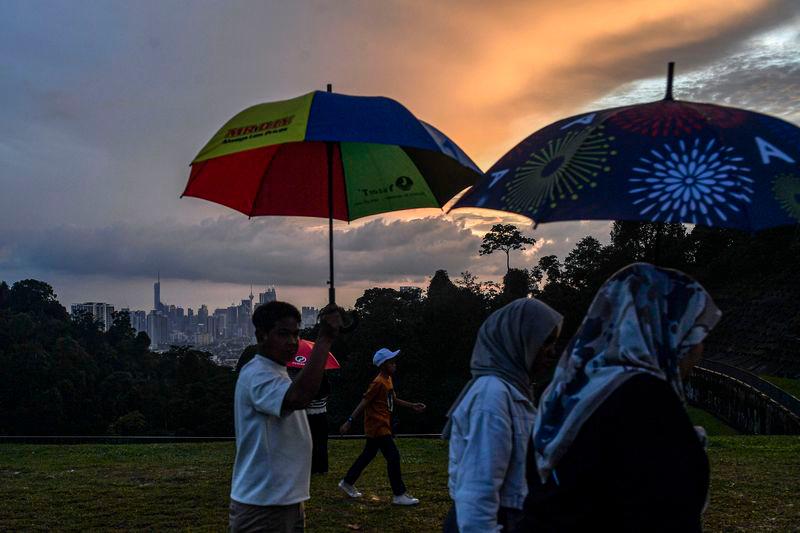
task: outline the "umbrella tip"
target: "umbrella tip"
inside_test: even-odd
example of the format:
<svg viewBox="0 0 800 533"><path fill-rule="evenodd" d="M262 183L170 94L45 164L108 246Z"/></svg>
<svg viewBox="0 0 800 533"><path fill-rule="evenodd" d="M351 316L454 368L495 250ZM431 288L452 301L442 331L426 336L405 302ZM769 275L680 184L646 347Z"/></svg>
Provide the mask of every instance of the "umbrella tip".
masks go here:
<svg viewBox="0 0 800 533"><path fill-rule="evenodd" d="M672 92L674 71L675 62L668 62L667 86L664 100L674 100Z"/></svg>

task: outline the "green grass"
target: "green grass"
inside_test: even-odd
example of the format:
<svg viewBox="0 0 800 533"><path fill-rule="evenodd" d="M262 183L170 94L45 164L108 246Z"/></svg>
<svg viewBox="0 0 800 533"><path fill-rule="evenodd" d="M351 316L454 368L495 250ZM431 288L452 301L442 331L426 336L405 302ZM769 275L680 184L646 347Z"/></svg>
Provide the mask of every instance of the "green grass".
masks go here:
<svg viewBox="0 0 800 533"><path fill-rule="evenodd" d="M695 407L689 406L687 409L693 424L703 426L708 436L727 436L740 434L736 430L706 411Z"/></svg>
<svg viewBox="0 0 800 533"><path fill-rule="evenodd" d="M762 375L758 377L770 382L790 394L800 399L800 379L795 379L766 375Z"/></svg>
<svg viewBox="0 0 800 533"><path fill-rule="evenodd" d="M106 445L0 445L0 530L87 530L91 529L221 531L226 529L231 467L234 454L233 443L202 444ZM437 440L401 439L397 442L403 459L403 473L410 492L422 500L417 508L400 508L390 505L391 494L382 458L377 457L357 483L365 498L357 501L346 499L335 486L362 447L361 441L332 441L330 447L331 473L312 478L312 498L307 507L308 531L394 531L423 532L438 531L450 504L446 488L446 443ZM800 437L776 436L768 437L726 436L711 438L712 488L710 506L705 516L708 531L783 531L800 529Z"/></svg>

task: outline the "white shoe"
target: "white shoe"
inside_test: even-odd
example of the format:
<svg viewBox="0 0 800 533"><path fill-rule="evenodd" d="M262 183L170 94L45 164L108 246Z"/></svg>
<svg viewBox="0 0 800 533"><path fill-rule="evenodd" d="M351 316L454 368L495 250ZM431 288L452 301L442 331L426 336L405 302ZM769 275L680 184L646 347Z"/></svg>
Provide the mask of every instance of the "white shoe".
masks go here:
<svg viewBox="0 0 800 533"><path fill-rule="evenodd" d="M392 504L396 505L409 506L419 504L419 499L415 498L407 493L397 496L393 496Z"/></svg>
<svg viewBox="0 0 800 533"><path fill-rule="evenodd" d="M346 482L342 479L338 484L338 487L344 492L351 498L358 498L362 497L362 493L357 490L354 486Z"/></svg>

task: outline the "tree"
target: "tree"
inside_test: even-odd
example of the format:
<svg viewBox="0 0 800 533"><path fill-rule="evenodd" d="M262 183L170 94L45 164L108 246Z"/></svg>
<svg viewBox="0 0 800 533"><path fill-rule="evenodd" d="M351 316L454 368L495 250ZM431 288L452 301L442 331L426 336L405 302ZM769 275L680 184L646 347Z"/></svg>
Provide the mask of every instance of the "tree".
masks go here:
<svg viewBox="0 0 800 533"><path fill-rule="evenodd" d="M688 241L685 226L679 223L667 223L632 221L617 221L613 223L610 236L611 240L609 251L611 256L610 260L618 267L623 266L632 262L643 261L666 267L685 269L688 264L689 254Z"/></svg>
<svg viewBox="0 0 800 533"><path fill-rule="evenodd" d="M507 261L507 271L510 270L510 250L524 250L526 246L535 244L535 239L524 236L514 224L495 224L488 233L484 235L479 255L488 255L498 250L505 252Z"/></svg>
<svg viewBox="0 0 800 533"><path fill-rule="evenodd" d="M527 297L530 291L530 281L529 272L524 269L509 269L503 279L503 292L509 302L515 299Z"/></svg>
<svg viewBox="0 0 800 533"><path fill-rule="evenodd" d="M548 255L540 258L538 267L544 274L547 278L547 284L553 284L560 283L562 275L561 269L561 265L556 255Z"/></svg>
<svg viewBox="0 0 800 533"><path fill-rule="evenodd" d="M606 275L604 246L592 236L586 236L578 242L571 252L566 257L563 264L564 270L563 274L567 283L579 291L589 290L593 293L605 279Z"/></svg>
<svg viewBox="0 0 800 533"><path fill-rule="evenodd" d="M64 320L68 317L66 311L58 301L52 287L48 284L44 282L32 279L27 279L14 283L7 295L8 306L12 311L20 312L52 318L60 320Z"/></svg>
<svg viewBox="0 0 800 533"><path fill-rule="evenodd" d="M450 279L446 270L437 270L431 280L427 292L427 297L435 300L441 298L445 298L457 292L457 288L453 282Z"/></svg>

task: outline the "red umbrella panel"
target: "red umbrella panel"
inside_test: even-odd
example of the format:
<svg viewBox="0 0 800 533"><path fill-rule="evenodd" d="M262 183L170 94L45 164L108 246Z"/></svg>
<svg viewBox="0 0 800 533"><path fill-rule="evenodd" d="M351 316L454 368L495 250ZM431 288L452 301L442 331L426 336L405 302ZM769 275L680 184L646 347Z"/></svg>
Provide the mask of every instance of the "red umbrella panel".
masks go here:
<svg viewBox="0 0 800 533"><path fill-rule="evenodd" d="M287 365L287 367L296 368L303 368L308 360L314 347L314 343L304 339L300 339L297 353ZM340 365L334 356L329 351L325 366L325 370L332 370L339 369Z"/></svg>

